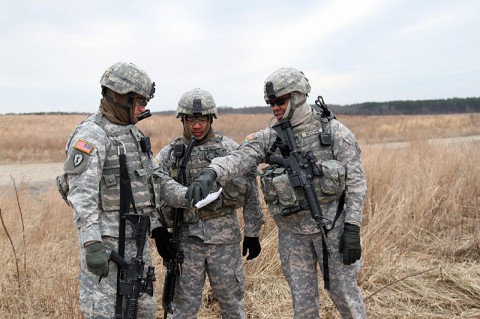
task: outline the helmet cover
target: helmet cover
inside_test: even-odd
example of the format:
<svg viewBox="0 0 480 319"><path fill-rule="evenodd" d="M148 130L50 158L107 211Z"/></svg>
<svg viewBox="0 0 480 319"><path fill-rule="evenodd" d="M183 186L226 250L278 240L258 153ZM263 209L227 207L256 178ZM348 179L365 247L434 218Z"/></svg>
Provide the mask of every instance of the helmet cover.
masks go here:
<svg viewBox="0 0 480 319"><path fill-rule="evenodd" d="M284 67L277 70L267 77L264 83L264 100L268 103L272 99L294 92L299 92L304 94L307 96L311 89L310 85L307 78L305 77L304 73L294 68L288 67L289 68Z"/></svg>
<svg viewBox="0 0 480 319"><path fill-rule="evenodd" d="M197 88L184 92L179 101L176 113L177 118L183 115L213 115L216 119L218 115L216 104L214 100L212 95L208 91Z"/></svg>
<svg viewBox="0 0 480 319"><path fill-rule="evenodd" d="M122 62L118 62L106 70L102 76L100 81L101 87L106 87L119 94L125 94L133 92L146 98L149 99L153 98L155 90L155 85L145 71L134 64Z"/></svg>

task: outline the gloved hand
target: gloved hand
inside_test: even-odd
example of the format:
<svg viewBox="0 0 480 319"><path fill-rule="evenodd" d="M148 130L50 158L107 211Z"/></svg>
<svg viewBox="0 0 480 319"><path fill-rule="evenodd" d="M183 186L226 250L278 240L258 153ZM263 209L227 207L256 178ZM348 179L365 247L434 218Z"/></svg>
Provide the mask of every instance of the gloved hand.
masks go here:
<svg viewBox="0 0 480 319"><path fill-rule="evenodd" d="M360 227L357 225L346 223L344 225L344 231L341 237L339 251L341 253L343 253L343 262L346 266L354 263L361 258L361 252L360 231Z"/></svg>
<svg viewBox="0 0 480 319"><path fill-rule="evenodd" d="M166 227L158 227L153 229L151 234L155 241L158 253L164 261L169 261L175 258L175 250L172 242L171 241L172 235Z"/></svg>
<svg viewBox="0 0 480 319"><path fill-rule="evenodd" d="M250 260L255 258L260 254L261 250L261 246L258 237L245 237L244 236L242 256L246 256L248 249L248 253L247 260Z"/></svg>
<svg viewBox="0 0 480 319"><path fill-rule="evenodd" d="M109 259L104 246L101 242L95 242L90 244L85 247L86 253L86 259L87 269L92 273L98 276L104 277L108 275L109 269L108 259Z"/></svg>
<svg viewBox="0 0 480 319"><path fill-rule="evenodd" d="M199 201L205 198L210 192L213 186L213 182L214 182L216 178L216 174L214 170L210 169L205 169L201 171L199 176L189 187L186 192L185 196L188 201L193 202L193 206Z"/></svg>

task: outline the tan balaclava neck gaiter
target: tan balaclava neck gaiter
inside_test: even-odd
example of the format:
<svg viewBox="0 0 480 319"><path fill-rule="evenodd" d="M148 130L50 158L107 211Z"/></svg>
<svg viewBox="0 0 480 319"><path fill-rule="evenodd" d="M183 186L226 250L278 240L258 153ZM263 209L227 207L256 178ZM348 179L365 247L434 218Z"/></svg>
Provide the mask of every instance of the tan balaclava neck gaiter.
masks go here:
<svg viewBox="0 0 480 319"><path fill-rule="evenodd" d="M213 117L209 114L209 126L205 133L203 137L196 141L195 145L201 145L207 143L214 134L212 126L213 121ZM188 143L192 135L184 118L182 116L183 132L183 136L185 143L189 144Z"/></svg>
<svg viewBox="0 0 480 319"><path fill-rule="evenodd" d="M128 104L129 95L127 94L121 95L107 88L107 91L103 97L100 102L100 111L107 119L113 123L124 126L130 124L135 124L139 121L135 116L135 109L133 106L135 102L131 106L127 108Z"/></svg>
<svg viewBox="0 0 480 319"><path fill-rule="evenodd" d="M289 119L292 126L292 128L304 122L311 114L312 110L309 104L307 103L305 94L298 92L294 92L295 96L294 97L294 101L292 101L292 98L289 101L282 120ZM296 105L292 113L292 102Z"/></svg>

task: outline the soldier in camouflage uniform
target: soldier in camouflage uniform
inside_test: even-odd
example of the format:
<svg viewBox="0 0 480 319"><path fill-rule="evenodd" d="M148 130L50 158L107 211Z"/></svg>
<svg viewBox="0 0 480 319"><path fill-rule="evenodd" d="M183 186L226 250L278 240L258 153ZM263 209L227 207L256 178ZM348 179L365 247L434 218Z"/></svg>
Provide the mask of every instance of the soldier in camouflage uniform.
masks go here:
<svg viewBox="0 0 480 319"><path fill-rule="evenodd" d="M180 185L159 169L148 146L148 140L135 125L143 116L150 113L145 108L148 101L153 98L154 84L146 73L134 64L119 62L107 69L100 80L103 95L98 112L88 117L74 130L66 145L67 159L64 166L64 174L56 179L60 193L74 210L74 221L79 233L81 267L80 272L79 305L84 318L113 318L115 314L115 306L117 287L117 264L108 261L111 250L118 251L119 238L120 194L119 152L125 152L136 213L149 215L151 228L159 227L158 213L160 205L160 198L167 200L171 206L188 207L188 203L185 199L186 187ZM156 308L155 295L142 294L139 301L138 318L155 318ZM127 262L136 255L137 250L132 229L127 221L124 258ZM151 265L150 250L147 240L143 253L143 259L147 266Z"/></svg>
<svg viewBox="0 0 480 319"><path fill-rule="evenodd" d="M273 73L264 81L264 99L270 105L277 122L290 121L294 138L303 155L313 160L313 186L324 216L332 229L328 231L326 241L332 254L327 259L330 276L330 288L329 293L342 318L366 318L366 313L362 295L357 283L357 277L362 264L361 257L360 228L366 190L366 182L360 159L360 150L352 132L332 116L328 116L326 106L322 113L317 113L307 102L310 85L303 73L293 68L281 68ZM308 208L287 216L281 214L284 208L293 206L304 199L303 189L292 187L286 168L279 164L265 168L261 179L263 192L271 214L278 228L279 251L283 272L289 284L292 296L295 318L319 318L319 298L317 278L317 263L324 274L324 254L320 229ZM277 132L270 127L249 135L237 151L223 158L216 158L200 175L187 191L187 197L195 202L204 197L208 192L214 180L222 182L244 173L261 163L268 161L270 155L281 155L281 144L277 144Z"/></svg>
<svg viewBox="0 0 480 319"><path fill-rule="evenodd" d="M222 318L246 318L243 299L244 295L244 277L242 255L248 254L247 260L257 257L260 252L259 234L263 221L263 214L260 205L255 174L251 171L246 171L247 175L214 185L214 191L223 188L220 198L198 210L185 212L180 234L181 247L185 256L182 273L177 283L173 305L173 318L195 318L200 308L205 280L207 274L215 297L219 302ZM187 144L193 135L195 143L186 168L187 185L193 182L203 168L207 167L214 158L225 155L238 148L238 143L212 129L213 118L217 118L217 110L214 99L209 92L197 88L184 93L179 101L176 116L183 123L183 136L176 138L159 152L156 159L164 172L170 172L173 178L178 171L178 164L183 157L175 157L175 148ZM167 261L174 257L171 248L165 246L172 235L165 227L156 230L166 239L157 245L160 255ZM244 231L243 252L240 251L241 232L235 209L243 206ZM163 222L166 226L172 227L172 210L166 207L162 209Z"/></svg>

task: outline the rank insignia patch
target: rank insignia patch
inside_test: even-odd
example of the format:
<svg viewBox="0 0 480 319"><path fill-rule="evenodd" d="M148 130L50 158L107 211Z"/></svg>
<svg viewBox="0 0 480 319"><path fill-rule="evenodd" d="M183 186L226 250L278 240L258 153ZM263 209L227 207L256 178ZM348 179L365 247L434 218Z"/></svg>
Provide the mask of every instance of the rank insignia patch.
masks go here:
<svg viewBox="0 0 480 319"><path fill-rule="evenodd" d="M89 154L93 151L94 147L93 145L87 142L80 139L75 143L74 148L87 154Z"/></svg>

